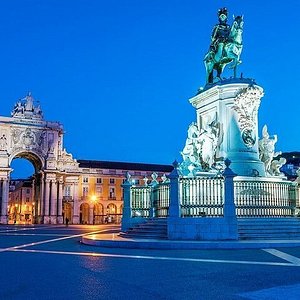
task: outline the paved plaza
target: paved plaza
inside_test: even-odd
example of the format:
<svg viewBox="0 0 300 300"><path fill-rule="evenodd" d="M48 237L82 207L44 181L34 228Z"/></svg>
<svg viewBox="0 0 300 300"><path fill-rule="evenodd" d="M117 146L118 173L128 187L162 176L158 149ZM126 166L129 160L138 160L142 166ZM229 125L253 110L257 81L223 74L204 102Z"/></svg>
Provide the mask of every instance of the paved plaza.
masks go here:
<svg viewBox="0 0 300 300"><path fill-rule="evenodd" d="M0 299L185 299L300 299L300 248L213 250L167 250L104 248L84 245L80 243L81 237L89 233L98 234L118 233L118 226L103 225L99 226L53 226L48 225L30 226L2 226L0 228L0 246L1 280Z"/></svg>

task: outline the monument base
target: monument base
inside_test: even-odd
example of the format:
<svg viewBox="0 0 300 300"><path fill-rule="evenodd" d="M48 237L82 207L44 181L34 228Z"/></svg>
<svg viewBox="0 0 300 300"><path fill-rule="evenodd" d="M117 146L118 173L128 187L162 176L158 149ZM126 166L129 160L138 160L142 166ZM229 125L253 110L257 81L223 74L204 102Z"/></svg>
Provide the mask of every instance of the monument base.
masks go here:
<svg viewBox="0 0 300 300"><path fill-rule="evenodd" d="M201 157L197 158L205 167L213 168L214 164L223 159L229 159L231 162L231 168L234 173L241 176L265 176L266 174L264 165L259 158L258 141L258 125L257 116L258 110L263 93L263 89L259 86L251 79L236 79L221 81L217 84L211 86L207 86L194 97L190 99L190 103L196 108L197 122L191 140L197 140L193 143Z"/></svg>
<svg viewBox="0 0 300 300"><path fill-rule="evenodd" d="M1 216L0 219L0 223L3 224L8 224L8 216Z"/></svg>

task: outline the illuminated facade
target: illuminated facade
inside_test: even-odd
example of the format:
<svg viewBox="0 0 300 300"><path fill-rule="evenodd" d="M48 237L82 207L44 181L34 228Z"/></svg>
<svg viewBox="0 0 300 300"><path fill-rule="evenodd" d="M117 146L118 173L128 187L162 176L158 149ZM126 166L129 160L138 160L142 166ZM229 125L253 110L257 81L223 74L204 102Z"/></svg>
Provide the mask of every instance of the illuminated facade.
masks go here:
<svg viewBox="0 0 300 300"><path fill-rule="evenodd" d="M31 224L33 220L34 208L35 202L34 204L33 199L32 180L11 180L9 190L8 213L8 224Z"/></svg>
<svg viewBox="0 0 300 300"><path fill-rule="evenodd" d="M0 117L0 200L1 206L0 223L5 224L13 222L24 223L28 222L48 224L63 224L67 218L71 224L93 224L119 222L121 217L123 200L121 187L126 171L130 172L134 184L139 184L142 179L149 178L154 171L160 175L172 171L172 166L162 165L82 160L75 160L71 154L66 152L63 146L63 126L57 122L49 122L44 120L40 106L35 106L33 97L29 94L24 98L17 102L10 117ZM36 173L32 176L30 186L26 188L31 190L29 201L22 199L20 193L24 194L21 185L9 194L10 184L11 163L14 158L25 158L33 164Z"/></svg>

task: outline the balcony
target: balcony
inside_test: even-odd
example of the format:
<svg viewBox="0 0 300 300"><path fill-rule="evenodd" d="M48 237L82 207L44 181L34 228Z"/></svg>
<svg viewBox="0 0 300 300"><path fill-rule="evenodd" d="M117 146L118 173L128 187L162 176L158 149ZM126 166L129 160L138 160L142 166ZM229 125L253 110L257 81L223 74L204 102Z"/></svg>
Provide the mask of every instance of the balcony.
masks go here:
<svg viewBox="0 0 300 300"><path fill-rule="evenodd" d="M72 202L73 200L72 196L63 196L62 200L65 202Z"/></svg>

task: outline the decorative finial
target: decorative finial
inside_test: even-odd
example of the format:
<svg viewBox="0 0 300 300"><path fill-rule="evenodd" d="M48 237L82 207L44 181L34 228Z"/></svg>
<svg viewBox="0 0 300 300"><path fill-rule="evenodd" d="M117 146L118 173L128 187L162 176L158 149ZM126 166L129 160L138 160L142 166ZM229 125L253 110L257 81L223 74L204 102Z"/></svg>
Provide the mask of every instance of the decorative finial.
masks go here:
<svg viewBox="0 0 300 300"><path fill-rule="evenodd" d="M231 159L230 161L227 157L224 162L226 167L228 168L230 165L231 163Z"/></svg>
<svg viewBox="0 0 300 300"><path fill-rule="evenodd" d="M177 169L179 164L178 163L176 159L175 160L172 165L173 165L174 169Z"/></svg>
<svg viewBox="0 0 300 300"><path fill-rule="evenodd" d="M131 176L129 172L127 171L125 174L126 181L130 182Z"/></svg>
<svg viewBox="0 0 300 300"><path fill-rule="evenodd" d="M167 180L166 174L163 174L161 177L163 183L165 183Z"/></svg>
<svg viewBox="0 0 300 300"><path fill-rule="evenodd" d="M146 176L143 178L144 184L144 186L148 186L148 178Z"/></svg>

